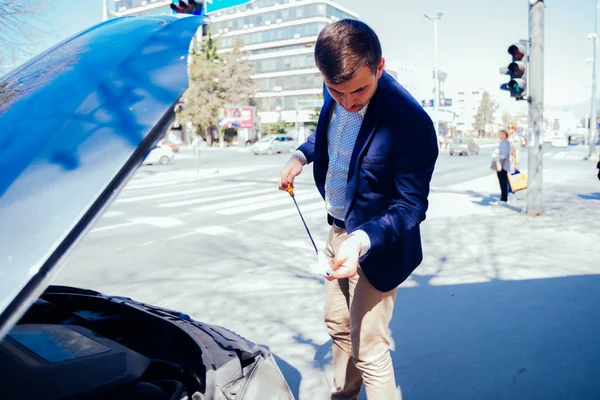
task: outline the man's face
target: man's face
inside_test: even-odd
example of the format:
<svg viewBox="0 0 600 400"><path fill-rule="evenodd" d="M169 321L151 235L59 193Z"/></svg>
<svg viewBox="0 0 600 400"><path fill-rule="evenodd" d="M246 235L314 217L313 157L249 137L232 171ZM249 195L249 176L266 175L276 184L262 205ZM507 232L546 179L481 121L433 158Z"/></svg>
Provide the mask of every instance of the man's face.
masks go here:
<svg viewBox="0 0 600 400"><path fill-rule="evenodd" d="M332 84L326 81L325 82L328 91L335 101L344 108L347 112L358 112L368 103L376 92L378 81L383 72L385 62L382 58L380 65L374 75L369 67L363 66L353 78L341 84Z"/></svg>

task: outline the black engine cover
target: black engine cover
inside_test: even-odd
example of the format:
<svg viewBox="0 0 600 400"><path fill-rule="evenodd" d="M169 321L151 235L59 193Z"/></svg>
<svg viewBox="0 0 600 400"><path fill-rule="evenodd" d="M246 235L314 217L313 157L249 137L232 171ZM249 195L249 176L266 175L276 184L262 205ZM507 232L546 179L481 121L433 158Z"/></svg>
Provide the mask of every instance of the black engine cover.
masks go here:
<svg viewBox="0 0 600 400"><path fill-rule="evenodd" d="M24 324L16 326L0 344L0 386L3 399L34 399L57 400L80 398L131 383L139 379L150 364L149 359L111 340L98 335L85 328L69 325Z"/></svg>

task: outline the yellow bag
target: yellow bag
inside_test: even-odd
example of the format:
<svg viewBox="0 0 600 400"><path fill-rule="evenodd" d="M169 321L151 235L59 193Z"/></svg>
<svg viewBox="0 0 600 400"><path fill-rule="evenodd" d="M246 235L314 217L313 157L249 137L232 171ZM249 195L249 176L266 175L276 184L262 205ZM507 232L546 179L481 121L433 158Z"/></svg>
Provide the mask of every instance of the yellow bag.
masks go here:
<svg viewBox="0 0 600 400"><path fill-rule="evenodd" d="M528 186L528 181L526 173L518 172L513 174L509 175L509 179L510 185L513 191L519 191L527 188Z"/></svg>

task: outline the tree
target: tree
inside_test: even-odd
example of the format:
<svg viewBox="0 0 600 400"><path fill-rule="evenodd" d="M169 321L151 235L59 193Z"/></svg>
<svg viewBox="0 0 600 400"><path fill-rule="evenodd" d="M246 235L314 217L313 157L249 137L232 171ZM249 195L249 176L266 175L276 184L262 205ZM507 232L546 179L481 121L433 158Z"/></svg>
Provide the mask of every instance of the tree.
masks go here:
<svg viewBox="0 0 600 400"><path fill-rule="evenodd" d="M28 50L32 47L32 43L35 43L35 38L47 34L47 32L40 32L39 26L42 21L41 15L48 11L49 0L39 0L34 2L28 1L0 0L0 65L6 62L15 64L20 56L31 55Z"/></svg>
<svg viewBox="0 0 600 400"><path fill-rule="evenodd" d="M210 31L208 31L206 39L202 40L201 45L201 52L198 54L201 54L205 60L213 62L221 60L217 52L218 51L215 40L213 39Z"/></svg>
<svg viewBox="0 0 600 400"><path fill-rule="evenodd" d="M498 108L498 104L492 101L488 92L484 90L482 97L479 107L478 111L474 118L474 122L473 127L480 133L485 132L487 124L491 124L494 120L494 114Z"/></svg>
<svg viewBox="0 0 600 400"><path fill-rule="evenodd" d="M233 51L219 56L216 42L209 33L200 46L200 52L192 51L190 55L189 78L190 82L189 88L184 95L185 105L179 113L179 117L183 122L190 121L197 127L198 134L207 137L208 144L212 145L212 132L218 129L218 119L224 105L254 105L253 99L256 89L256 84L250 77L254 69L253 64L248 60L245 52L241 50L241 41L235 41ZM221 130L219 135L220 143L224 145L224 131Z"/></svg>
<svg viewBox="0 0 600 400"><path fill-rule="evenodd" d="M251 77L254 71L254 64L248 60L248 53L242 50L243 42L239 38L234 42L232 51L225 54L222 59L222 69L221 78L225 101L231 105L238 105L243 106L248 105L255 106L254 98L257 88L256 82Z"/></svg>
<svg viewBox="0 0 600 400"><path fill-rule="evenodd" d="M280 119L277 122L273 124L272 128L274 129L276 135L277 134L286 134L290 125L285 121Z"/></svg>
<svg viewBox="0 0 600 400"><path fill-rule="evenodd" d="M190 57L189 74L189 87L184 96L184 104L181 110L178 114L179 119L183 122L191 121L197 130L197 134L203 136L207 136L207 141L211 144L211 135L207 135L213 127L217 126L219 112L222 108L224 103L222 97L218 79L219 65L214 61L207 60L204 54L191 53Z"/></svg>

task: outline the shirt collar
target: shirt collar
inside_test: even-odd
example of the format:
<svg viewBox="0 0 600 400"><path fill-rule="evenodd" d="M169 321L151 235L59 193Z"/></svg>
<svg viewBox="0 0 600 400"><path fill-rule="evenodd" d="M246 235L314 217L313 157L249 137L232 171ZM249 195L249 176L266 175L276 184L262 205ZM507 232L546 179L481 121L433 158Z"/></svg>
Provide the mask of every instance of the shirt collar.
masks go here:
<svg viewBox="0 0 600 400"><path fill-rule="evenodd" d="M370 102L369 102L360 110L352 114L356 114L360 115L363 120L365 116ZM336 103L336 108L342 111L345 111L343 107L339 104Z"/></svg>
<svg viewBox="0 0 600 400"><path fill-rule="evenodd" d="M364 118L367 111L368 107L370 103L370 102L366 104L361 110L357 112L362 118Z"/></svg>

